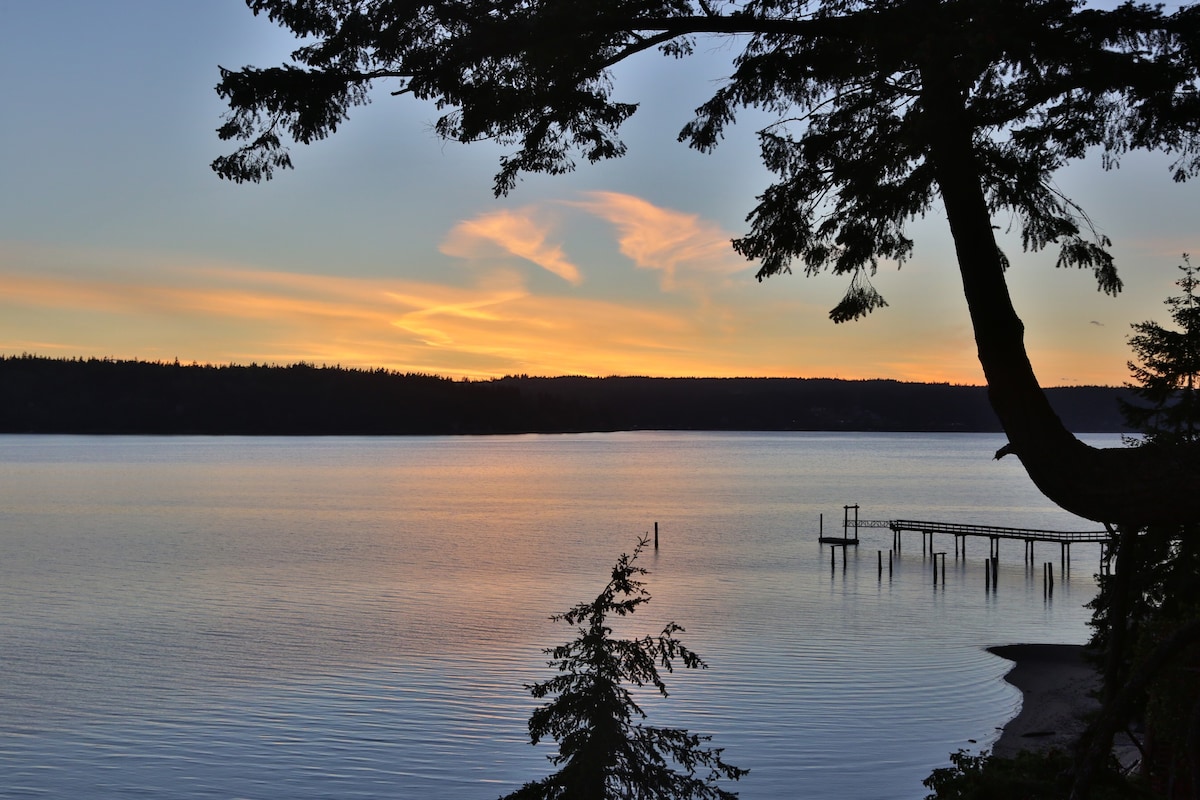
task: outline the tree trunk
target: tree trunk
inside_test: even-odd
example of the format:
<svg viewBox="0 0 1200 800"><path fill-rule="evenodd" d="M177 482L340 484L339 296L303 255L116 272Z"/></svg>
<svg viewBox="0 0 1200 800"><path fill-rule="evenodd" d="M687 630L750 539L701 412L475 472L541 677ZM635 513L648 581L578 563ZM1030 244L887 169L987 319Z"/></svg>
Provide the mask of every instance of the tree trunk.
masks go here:
<svg viewBox="0 0 1200 800"><path fill-rule="evenodd" d="M1040 491L1066 510L1094 521L1138 527L1154 524L1178 524L1200 520L1200 461L1194 448L1153 446L1096 449L1083 443L1067 430L1051 407L1036 378L1024 346L1024 326L1014 310L1004 277L1004 270L973 149L972 129L962 97L944 65L926 71L923 97L929 121L929 154L945 207L976 340L978 354L987 382L990 402L1010 441L999 454L1015 453Z"/></svg>
<svg viewBox="0 0 1200 800"><path fill-rule="evenodd" d="M1111 562L1111 579L1104 589L1109 599L1107 611L1107 637L1102 678L1102 713L1115 708L1121 691L1126 683L1130 668L1130 651L1133 638L1129 623L1130 612L1134 599L1133 574L1146 565L1140 563L1137 548L1139 529L1122 526L1117 529L1111 545L1115 547L1115 557ZM1132 707L1128 707L1117 718L1112 725L1090 729L1081 741L1081 750L1078 756L1081 771L1093 773L1099 765L1086 763L1087 753L1095 752L1107 755L1112 752L1114 738L1117 730L1128 726L1133 713Z"/></svg>

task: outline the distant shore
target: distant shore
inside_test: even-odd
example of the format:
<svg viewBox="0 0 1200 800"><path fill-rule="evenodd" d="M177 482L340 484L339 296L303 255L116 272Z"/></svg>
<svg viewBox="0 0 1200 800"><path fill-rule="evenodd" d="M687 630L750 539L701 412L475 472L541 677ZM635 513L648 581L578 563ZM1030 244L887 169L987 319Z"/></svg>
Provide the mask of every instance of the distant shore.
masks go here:
<svg viewBox="0 0 1200 800"><path fill-rule="evenodd" d="M1023 693L1022 707L1018 715L1005 725L1001 736L992 749L994 755L1010 758L1023 749L1042 753L1055 748L1069 753L1086 728L1088 715L1101 707L1091 693L1099 687L1099 675L1094 666L1084 658L1084 646L1053 644L1018 644L986 648L990 652L1015 663L1004 678Z"/></svg>
<svg viewBox="0 0 1200 800"><path fill-rule="evenodd" d="M0 432L17 434L382 436L480 434L564 433L654 430L703 431L966 432L1001 433L1001 426L989 403L986 387L876 380L789 378L508 377L486 380L452 380L432 375L297 364L281 367L261 365L209 365L0 355ZM1127 432L1118 401L1129 396L1127 387L1048 387L1046 397L1069 430L1080 432Z"/></svg>

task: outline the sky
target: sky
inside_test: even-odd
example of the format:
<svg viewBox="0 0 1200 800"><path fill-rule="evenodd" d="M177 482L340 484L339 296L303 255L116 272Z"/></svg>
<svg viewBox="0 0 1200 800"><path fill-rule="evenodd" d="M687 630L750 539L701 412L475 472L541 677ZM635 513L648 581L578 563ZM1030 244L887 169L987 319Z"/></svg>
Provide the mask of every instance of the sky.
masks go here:
<svg viewBox="0 0 1200 800"><path fill-rule="evenodd" d="M826 316L845 291L846 278L796 274L755 281L756 268L729 247L771 177L759 163L753 114L747 114L714 154L700 154L675 141L678 131L728 72L733 46L714 42L684 61L647 52L616 70L617 96L642 105L624 130L628 156L561 176L529 176L503 200L492 197L492 179L503 150L491 143L464 145L440 141L433 132L434 107L381 91L329 140L292 149L296 167L261 185L224 183L208 168L212 159L231 149L215 135L224 109L214 90L219 67L280 64L296 43L235 0L0 0L0 353L229 364L305 362L479 379L513 375L775 376L983 383L944 217L937 210L911 227L917 250L902 267L883 262L873 282L890 304L861 321L835 325ZM1091 272L1055 269L1053 252L1025 253L1007 236L1010 287L1042 385L1120 384L1128 380L1130 324L1150 319L1170 322L1166 306L1183 252L1199 251L1200 184L1172 184L1165 157L1137 155L1106 173L1095 158L1071 166L1057 180L1112 240L1126 290L1115 299L1097 291Z"/></svg>

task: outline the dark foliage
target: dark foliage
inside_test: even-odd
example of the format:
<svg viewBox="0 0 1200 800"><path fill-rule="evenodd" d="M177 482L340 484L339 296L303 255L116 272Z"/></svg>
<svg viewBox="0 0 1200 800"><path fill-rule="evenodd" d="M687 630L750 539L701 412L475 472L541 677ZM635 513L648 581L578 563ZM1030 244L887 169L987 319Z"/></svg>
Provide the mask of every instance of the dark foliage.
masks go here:
<svg viewBox="0 0 1200 800"><path fill-rule="evenodd" d="M1200 441L1200 299L1196 294L1200 279L1185 253L1179 269L1184 274L1176 283L1182 292L1165 300L1176 328L1167 328L1154 321L1145 321L1132 326L1135 332L1129 341L1137 360L1128 363L1134 381L1130 385L1136 397L1135 401L1122 403L1122 411L1131 428L1141 433L1147 445L1195 444Z"/></svg>
<svg viewBox="0 0 1200 800"><path fill-rule="evenodd" d="M999 431L983 387L821 379L504 378L492 381L454 381L434 376L298 364L286 367L185 365L101 359L63 360L25 356L0 359L0 433L393 435L648 430ZM1116 400L1123 390L1101 387L1070 387L1050 391L1061 414L1080 430L1122 431Z"/></svg>
<svg viewBox="0 0 1200 800"><path fill-rule="evenodd" d="M1070 795L1073 763L1070 755L1056 750L1045 753L1022 752L1010 759L960 751L950 755L952 766L935 770L923 784L932 791L925 800L1066 800ZM1155 796L1120 774L1115 765L1109 761L1094 787L1091 797L1095 800L1134 800Z"/></svg>
<svg viewBox="0 0 1200 800"><path fill-rule="evenodd" d="M1092 604L1093 647L1103 652L1104 718L1111 720L1107 730L1115 730L1135 720L1143 722L1147 733L1143 748L1147 761L1142 770L1164 797L1192 797L1200 784L1200 689L1195 676L1200 663L1200 641L1187 645L1180 637L1200 620L1200 523L1118 528L1108 550L1116 556L1113 570L1100 577L1099 592ZM1178 285L1183 293L1166 299L1176 330L1148 320L1134 325L1130 343L1137 360L1129 362L1134 398L1121 404L1123 415L1141 437L1129 439L1132 445L1146 449L1170 447L1194 448L1200 441L1200 403L1196 395L1200 376L1200 304L1195 294L1198 284L1196 272L1185 254ZM1090 733L1099 742L1091 751L1107 750L1110 735L1097 729ZM1168 646L1178 651L1169 659L1161 655ZM1149 672L1149 664L1160 664Z"/></svg>
<svg viewBox="0 0 1200 800"><path fill-rule="evenodd" d="M614 100L611 67L632 55L654 47L675 58L691 55L699 37L734 37L743 51L733 58L733 73L682 129L678 138L703 152L715 148L742 108L759 108L779 119L759 132L763 162L777 177L750 215L751 230L734 248L761 264L760 277L788 270L796 260L810 273L827 268L851 276L850 291L832 315L840 322L886 304L866 279L881 258L903 261L913 251L905 223L928 212L942 189L932 153L953 112L965 121L989 212L1016 218L1026 249L1059 246L1058 265L1090 268L1106 293L1121 289L1105 237L1094 230L1081 207L1055 190L1047 176L1093 147L1104 151L1111 164L1129 149L1158 148L1176 153L1175 178L1184 179L1197 169L1196 16L1188 7L1169 17L1156 7L1127 4L1114 11L1090 10L1071 0L960 0L939 3L783 0L713 3L703 0L522 0L505 4L486 0L350 3L247 0L248 6L306 41L282 67L222 69L218 92L230 108L219 136L243 144L212 164L220 176L237 181L259 181L292 164L284 137L306 144L335 133L353 107L367 103L373 83L438 103L443 112L434 127L443 137L464 142L491 139L514 148L501 162L494 190L507 194L523 172L561 173L574 169L576 157L593 162L625 154L619 130L638 105Z"/></svg>
<svg viewBox="0 0 1200 800"><path fill-rule="evenodd" d="M578 637L567 644L544 650L558 676L527 687L536 699L553 698L533 712L528 725L532 743L551 738L560 745L550 761L561 769L506 796L502 800L734 800L737 795L716 785L722 780L737 780L749 772L723 762L721 749L706 747L710 737L693 734L684 729L655 727L641 722L647 717L630 690L648 688L666 698L668 692L660 670L671 673L677 664L686 669L704 669L707 665L675 636L685 630L672 621L658 634L629 639L614 637L610 617L627 617L651 599L640 578L648 571L633 564L648 542L643 537L631 555L622 554L613 568L609 582L594 600L580 603L552 619L577 626Z"/></svg>

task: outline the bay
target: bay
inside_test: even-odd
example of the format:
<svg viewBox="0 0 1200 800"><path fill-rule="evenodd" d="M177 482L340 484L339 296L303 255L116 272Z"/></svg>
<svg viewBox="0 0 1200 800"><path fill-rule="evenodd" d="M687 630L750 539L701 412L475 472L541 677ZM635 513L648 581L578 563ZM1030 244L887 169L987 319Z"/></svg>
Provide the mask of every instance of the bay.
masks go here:
<svg viewBox="0 0 1200 800"><path fill-rule="evenodd" d="M653 600L623 627L651 634L673 619L710 669L668 675L669 699L645 698L651 724L680 725L711 736L730 762L752 770L735 788L743 798L919 798L923 778L958 748L985 749L1019 706L1019 695L1000 679L1009 665L981 648L1011 642L1084 642L1098 548L1075 545L1069 574L1045 597L1040 562L1059 559L1058 547L1041 546L1037 568L1024 568L1021 542L1002 550L1000 587L984 591L982 540L958 560L947 537L947 580L936 587L918 535L907 534L891 575L878 573L878 552L892 548L891 531L865 529L843 565L816 541L819 526L840 527L844 504L858 503L862 519L912 518L1051 529L1095 529L1044 501L1013 458L991 460L1003 437L984 434L796 434L637 432L556 436L366 438L0 437L0 797L493 798L551 770L549 745L530 746L524 724L535 705L523 686L549 676L541 650L572 637L548 616L598 593L615 558L659 525L661 546L642 555ZM1116 435L1090 440L1116 446Z"/></svg>

